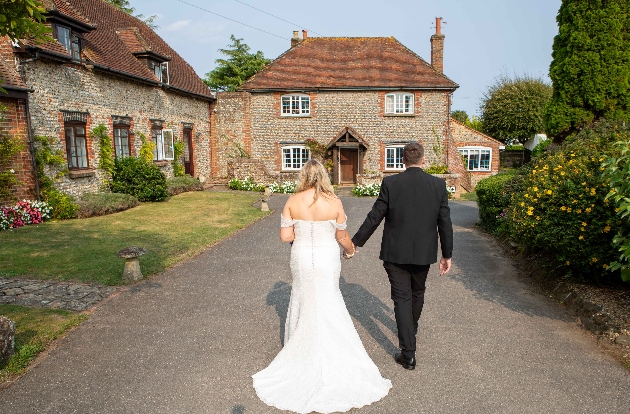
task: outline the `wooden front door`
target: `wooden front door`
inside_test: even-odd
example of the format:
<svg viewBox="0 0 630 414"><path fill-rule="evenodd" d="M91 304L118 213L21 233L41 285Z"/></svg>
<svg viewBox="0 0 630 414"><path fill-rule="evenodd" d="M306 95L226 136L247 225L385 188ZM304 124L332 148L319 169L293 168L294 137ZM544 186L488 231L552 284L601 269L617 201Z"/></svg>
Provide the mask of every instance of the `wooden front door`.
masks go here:
<svg viewBox="0 0 630 414"><path fill-rule="evenodd" d="M356 176L358 172L358 148L340 148L340 158L339 162L340 174L340 183L345 184L356 183Z"/></svg>
<svg viewBox="0 0 630 414"><path fill-rule="evenodd" d="M185 174L192 175L194 174L192 160L193 158L191 136L192 136L190 129L185 129L183 133L183 140L184 144L183 153L183 161L185 172Z"/></svg>

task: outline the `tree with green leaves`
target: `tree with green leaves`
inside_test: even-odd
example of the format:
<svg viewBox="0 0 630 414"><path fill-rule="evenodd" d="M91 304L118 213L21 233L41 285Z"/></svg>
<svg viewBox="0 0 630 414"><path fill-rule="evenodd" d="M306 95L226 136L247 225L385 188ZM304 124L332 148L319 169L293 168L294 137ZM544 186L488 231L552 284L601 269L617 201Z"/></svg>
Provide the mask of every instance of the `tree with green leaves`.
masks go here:
<svg viewBox="0 0 630 414"><path fill-rule="evenodd" d="M559 27L559 32L554 39L550 75L553 87L553 96L545 113L546 131L560 141L586 124L603 118L611 120L630 120L630 2L626 0L563 0L556 19Z"/></svg>
<svg viewBox="0 0 630 414"><path fill-rule="evenodd" d="M41 42L50 40L51 28L45 25L45 17L46 9L40 1L36 0L0 0L0 37L7 36L13 41L26 38Z"/></svg>
<svg viewBox="0 0 630 414"><path fill-rule="evenodd" d="M247 44L243 43L243 39L238 39L232 34L230 38L232 42L227 49L219 49L219 52L228 57L227 59L216 59L215 61L218 65L213 71L206 73L204 81L208 86L219 91L234 91L249 78L264 68L271 60L264 57L263 52L250 53L250 48Z"/></svg>
<svg viewBox="0 0 630 414"><path fill-rule="evenodd" d="M526 75L516 76L501 75L485 90L480 107L481 114L482 132L508 144L525 142L536 134L545 131L545 126L543 120L544 111L552 95L552 87L543 79Z"/></svg>
<svg viewBox="0 0 630 414"><path fill-rule="evenodd" d="M465 110L456 110L451 112L451 117L456 120L464 124L468 121L469 121L469 117Z"/></svg>
<svg viewBox="0 0 630 414"><path fill-rule="evenodd" d="M156 14L145 18L143 14L134 15L135 8L133 8L128 0L107 0L108 2L124 12L135 17L145 23L149 27L153 30L159 29L159 26L155 24L155 20L158 18Z"/></svg>

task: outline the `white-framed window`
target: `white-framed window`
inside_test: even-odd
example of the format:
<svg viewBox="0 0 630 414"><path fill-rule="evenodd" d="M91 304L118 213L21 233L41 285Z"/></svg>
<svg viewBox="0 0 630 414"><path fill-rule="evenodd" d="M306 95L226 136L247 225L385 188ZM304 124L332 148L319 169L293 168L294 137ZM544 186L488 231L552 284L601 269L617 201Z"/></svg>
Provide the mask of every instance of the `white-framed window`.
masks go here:
<svg viewBox="0 0 630 414"><path fill-rule="evenodd" d="M492 148L483 147L464 147L462 148L458 148L458 150L463 157L466 168L469 171L491 171Z"/></svg>
<svg viewBox="0 0 630 414"><path fill-rule="evenodd" d="M149 68L153 73L157 80L165 84L169 84L169 67L168 62L163 62L161 63L149 60L148 62Z"/></svg>
<svg viewBox="0 0 630 414"><path fill-rule="evenodd" d="M385 95L385 114L414 114L414 95L411 93L390 93Z"/></svg>
<svg viewBox="0 0 630 414"><path fill-rule="evenodd" d="M310 115L310 96L306 95L298 94L293 95L285 95L281 97L281 116L305 116Z"/></svg>
<svg viewBox="0 0 630 414"><path fill-rule="evenodd" d="M174 151L173 130L169 129L165 130L154 128L152 131L152 137L155 147L153 152L154 156L154 161L169 160L174 160Z"/></svg>
<svg viewBox="0 0 630 414"><path fill-rule="evenodd" d="M309 149L302 145L295 145L291 146L282 146L282 170L300 170L304 165L310 158L310 153Z"/></svg>
<svg viewBox="0 0 630 414"><path fill-rule="evenodd" d="M394 146L387 146L385 149L385 170L404 170L404 165L402 159L403 155L403 151L404 145L398 145Z"/></svg>

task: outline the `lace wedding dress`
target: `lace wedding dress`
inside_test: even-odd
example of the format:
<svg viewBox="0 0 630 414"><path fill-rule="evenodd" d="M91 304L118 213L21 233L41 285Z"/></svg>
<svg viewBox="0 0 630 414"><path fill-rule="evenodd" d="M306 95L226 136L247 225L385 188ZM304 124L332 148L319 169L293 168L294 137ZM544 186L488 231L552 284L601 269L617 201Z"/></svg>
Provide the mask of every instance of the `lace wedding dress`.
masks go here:
<svg viewBox="0 0 630 414"><path fill-rule="evenodd" d="M350 317L339 288L340 268L340 251L335 237L337 228L345 230L346 224L337 224L335 220L310 222L282 219L282 227L294 226L295 238L292 246L290 264L293 281L285 328L284 347L268 367L252 376L256 392L260 399L269 405L299 413L317 412L322 413L342 412L376 402L387 395L392 385L390 380L382 378L378 369L366 352Z"/></svg>

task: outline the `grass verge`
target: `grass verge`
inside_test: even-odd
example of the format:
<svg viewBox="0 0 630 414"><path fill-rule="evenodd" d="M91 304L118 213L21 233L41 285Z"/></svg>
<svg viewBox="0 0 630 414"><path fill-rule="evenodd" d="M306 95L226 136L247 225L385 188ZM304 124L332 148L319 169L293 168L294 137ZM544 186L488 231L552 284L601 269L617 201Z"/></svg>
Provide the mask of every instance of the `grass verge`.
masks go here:
<svg viewBox="0 0 630 414"><path fill-rule="evenodd" d="M38 309L6 304L0 306L0 314L14 321L16 325L15 340L15 353L0 369L0 383L10 380L20 375L32 360L52 342L86 319L88 315L78 314L63 310L49 309Z"/></svg>
<svg viewBox="0 0 630 414"><path fill-rule="evenodd" d="M186 192L160 203L144 203L132 209L104 216L72 220L47 222L0 233L2 248L0 252L0 277L25 277L41 279L68 280L109 285L122 284L122 275L124 260L117 257L117 252L124 247L139 246L146 248L149 252L140 258L141 267L144 275L155 274L180 261L196 254L211 245L268 214L252 207L252 203L260 198L260 194L238 193L206 192Z"/></svg>
<svg viewBox="0 0 630 414"><path fill-rule="evenodd" d="M459 198L460 200L467 201L478 201L478 199L476 193L477 192L471 192L469 193L462 193Z"/></svg>

